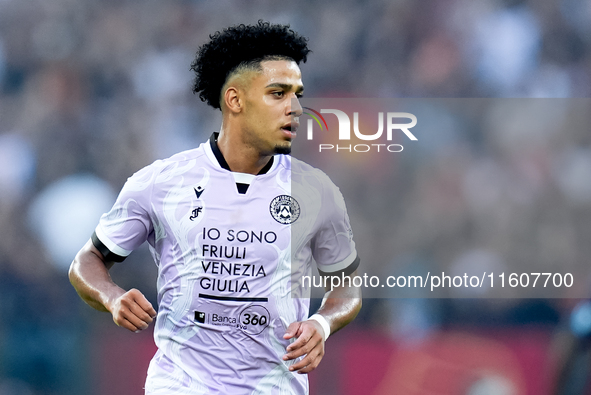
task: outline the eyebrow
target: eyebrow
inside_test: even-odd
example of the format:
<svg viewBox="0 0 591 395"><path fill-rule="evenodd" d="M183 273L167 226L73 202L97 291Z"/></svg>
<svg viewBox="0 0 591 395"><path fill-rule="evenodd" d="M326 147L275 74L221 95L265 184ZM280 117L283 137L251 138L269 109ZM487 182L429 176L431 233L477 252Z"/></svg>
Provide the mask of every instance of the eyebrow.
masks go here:
<svg viewBox="0 0 591 395"><path fill-rule="evenodd" d="M272 83L268 85L267 84L266 88L280 88L286 90L292 90L293 86L292 84L278 83ZM296 93L302 93L304 90L303 84L297 87Z"/></svg>

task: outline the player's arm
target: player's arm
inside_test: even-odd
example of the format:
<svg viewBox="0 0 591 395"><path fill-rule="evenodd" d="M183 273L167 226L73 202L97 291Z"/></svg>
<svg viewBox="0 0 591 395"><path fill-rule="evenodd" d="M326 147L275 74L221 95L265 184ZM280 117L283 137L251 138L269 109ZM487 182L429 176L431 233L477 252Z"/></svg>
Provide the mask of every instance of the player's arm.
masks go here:
<svg viewBox="0 0 591 395"><path fill-rule="evenodd" d="M320 308L315 316L319 315L318 320L314 319L292 323L284 336L285 340L296 337L298 339L287 347L287 353L282 359L287 360L292 360L305 355L303 359L291 366L289 370L301 373L309 373L317 367L324 355L324 344L327 337L350 323L357 315L361 309L362 301L361 288L350 285L352 282L344 281L342 286L327 289ZM355 277L358 271L354 271L349 277ZM325 329L324 325L328 325L329 333ZM324 324L319 323L324 320Z"/></svg>
<svg viewBox="0 0 591 395"><path fill-rule="evenodd" d="M329 324L330 328L330 334L334 333L348 324L356 317L360 310L362 305L362 297L361 288L352 286L353 278L357 276L357 269L349 275L351 281L344 281L345 285L333 288L327 286L325 295L321 306L317 313L323 316Z"/></svg>
<svg viewBox="0 0 591 395"><path fill-rule="evenodd" d="M90 239L76 256L70 267L69 274L70 281L81 298L92 307L101 311L107 311L111 313L116 324L134 332L147 328L156 316L156 312L150 303L140 291L133 289L126 291L112 281L109 270L115 262L106 260L99 250L95 247Z"/></svg>

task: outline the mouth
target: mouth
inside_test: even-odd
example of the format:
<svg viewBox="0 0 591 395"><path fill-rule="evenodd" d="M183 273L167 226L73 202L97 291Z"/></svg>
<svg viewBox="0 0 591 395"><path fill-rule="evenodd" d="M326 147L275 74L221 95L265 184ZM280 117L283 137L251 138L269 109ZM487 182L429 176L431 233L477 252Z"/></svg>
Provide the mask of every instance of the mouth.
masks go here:
<svg viewBox="0 0 591 395"><path fill-rule="evenodd" d="M296 132L299 126L299 123L295 122L291 122L282 126L281 129L287 135L292 138L296 136Z"/></svg>

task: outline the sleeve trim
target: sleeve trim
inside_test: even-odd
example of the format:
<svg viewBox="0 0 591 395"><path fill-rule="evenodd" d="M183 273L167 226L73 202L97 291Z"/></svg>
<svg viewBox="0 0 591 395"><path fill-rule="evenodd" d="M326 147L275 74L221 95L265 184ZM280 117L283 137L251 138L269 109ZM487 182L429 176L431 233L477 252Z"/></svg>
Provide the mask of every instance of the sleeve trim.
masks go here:
<svg viewBox="0 0 591 395"><path fill-rule="evenodd" d="M357 256L357 252L355 246L355 244L352 240L350 243L350 254L343 260L339 262L333 263L324 264L319 262L318 267L325 267L325 272L334 272L342 270L346 268L351 265Z"/></svg>
<svg viewBox="0 0 591 395"><path fill-rule="evenodd" d="M99 225L95 230L91 238L94 245L101 253L105 259L109 258L108 260L119 262L123 261L131 252L124 249L118 246L109 239L104 233Z"/></svg>
<svg viewBox="0 0 591 395"><path fill-rule="evenodd" d="M328 271L320 270L320 264L318 268L320 275L324 276L328 276L341 275L341 273L345 275L349 275L355 271L358 267L360 263L360 259L355 250L353 250L352 254L340 263L334 265L330 265L329 268L333 270Z"/></svg>

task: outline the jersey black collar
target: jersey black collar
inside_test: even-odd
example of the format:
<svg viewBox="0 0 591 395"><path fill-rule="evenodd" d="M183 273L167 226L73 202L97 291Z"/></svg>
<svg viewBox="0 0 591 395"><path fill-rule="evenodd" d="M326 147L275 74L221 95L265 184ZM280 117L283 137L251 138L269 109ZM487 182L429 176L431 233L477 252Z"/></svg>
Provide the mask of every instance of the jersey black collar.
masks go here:
<svg viewBox="0 0 591 395"><path fill-rule="evenodd" d="M218 146L217 141L219 134L218 132L214 132L210 138L210 142L211 148L217 160L221 167L229 171L232 171L229 166ZM274 157L272 156L266 165L261 169L257 175L266 174L270 170L272 166L274 161Z"/></svg>
<svg viewBox="0 0 591 395"><path fill-rule="evenodd" d="M217 141L219 134L218 132L214 132L210 138L210 145L213 153L221 167L226 170L231 171L228 164L218 146ZM261 169L257 175L266 174L270 170L272 166L274 161L274 157L271 157L267 164ZM237 189L240 194L244 194L248 191L249 184L241 183L237 182L236 185Z"/></svg>

